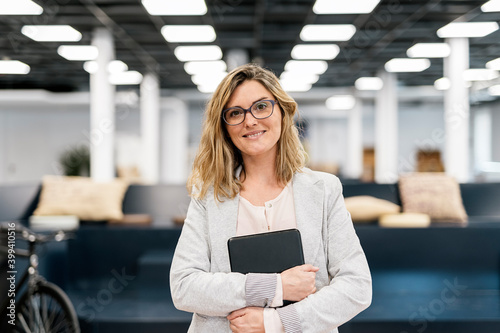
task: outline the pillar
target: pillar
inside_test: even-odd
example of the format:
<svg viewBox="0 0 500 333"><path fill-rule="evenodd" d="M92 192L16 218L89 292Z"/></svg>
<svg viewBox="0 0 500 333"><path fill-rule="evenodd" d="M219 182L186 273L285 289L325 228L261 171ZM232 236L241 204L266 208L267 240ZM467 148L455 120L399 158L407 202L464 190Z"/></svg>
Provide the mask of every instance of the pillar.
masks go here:
<svg viewBox="0 0 500 333"><path fill-rule="evenodd" d="M140 120L141 136L142 154L140 170L141 170L141 177L146 184L155 184L159 182L160 174L160 92L159 81L157 75L153 73L146 73L140 86Z"/></svg>
<svg viewBox="0 0 500 333"><path fill-rule="evenodd" d="M110 61L114 59L114 52L113 37L111 32L105 28L96 28L93 33L92 44L98 48L99 54L97 59L98 69L95 73L90 75L90 132L88 136L90 143L90 174L93 179L97 181L109 181L115 177L114 156L115 112L115 105L114 101L115 91L115 87L108 82L108 75L107 66Z"/></svg>
<svg viewBox="0 0 500 333"><path fill-rule="evenodd" d="M161 157L161 179L163 183L172 184L185 184L190 170L188 166L188 110L186 104L179 99L174 97L162 98L161 105L162 112L161 129L162 134L161 141L162 146Z"/></svg>
<svg viewBox="0 0 500 333"><path fill-rule="evenodd" d="M445 142L445 170L447 174L453 177L459 182L467 182L469 178L469 93L462 76L464 71L469 68L469 44L467 38L451 38L446 40L450 47L451 51L449 56L444 59L444 76L450 80L450 88L445 92L444 99L444 112L446 137Z"/></svg>
<svg viewBox="0 0 500 333"><path fill-rule="evenodd" d="M348 111L348 121L347 154L347 164L344 173L347 178L360 179L363 171L363 157L362 112L363 107L361 98L357 97L354 108Z"/></svg>
<svg viewBox="0 0 500 333"><path fill-rule="evenodd" d="M375 181L378 183L395 183L398 179L398 109L397 82L396 74L387 72L383 70L379 72L379 76L383 81L383 88L377 92L375 103Z"/></svg>

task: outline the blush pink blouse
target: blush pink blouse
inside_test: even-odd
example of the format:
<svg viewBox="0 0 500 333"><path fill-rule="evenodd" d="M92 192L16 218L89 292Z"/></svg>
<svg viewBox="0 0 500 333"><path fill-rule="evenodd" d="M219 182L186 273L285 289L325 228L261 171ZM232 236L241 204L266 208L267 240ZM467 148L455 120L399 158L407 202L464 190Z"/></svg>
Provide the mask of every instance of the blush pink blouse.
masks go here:
<svg viewBox="0 0 500 333"><path fill-rule="evenodd" d="M236 235L239 236L274 231L296 228L296 222L293 198L292 183L290 182L275 199L265 202L264 206L255 206L246 199L240 196L237 223ZM281 277L280 274L276 274L277 282L275 295L270 308L264 308L264 320L265 332L272 333L285 332L277 311L273 308L283 306L283 297Z"/></svg>

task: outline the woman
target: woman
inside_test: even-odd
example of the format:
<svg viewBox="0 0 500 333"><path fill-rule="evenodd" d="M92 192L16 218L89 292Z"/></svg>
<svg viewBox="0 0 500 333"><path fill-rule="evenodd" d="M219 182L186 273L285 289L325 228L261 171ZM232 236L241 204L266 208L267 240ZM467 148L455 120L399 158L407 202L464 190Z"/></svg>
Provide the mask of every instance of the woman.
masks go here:
<svg viewBox="0 0 500 333"><path fill-rule="evenodd" d="M194 313L189 332L336 332L338 327L369 306L371 299L371 278L366 259L343 201L341 185L336 176L304 169L305 156L294 122L297 106L294 100L284 92L274 74L256 65L248 64L235 69L221 82L207 106L200 145L188 184L192 199L171 267L170 283L173 302L178 309ZM306 264L292 268L280 274L249 274L231 273L226 241L233 236L291 228L298 228L301 234ZM284 300L297 301L281 308Z"/></svg>

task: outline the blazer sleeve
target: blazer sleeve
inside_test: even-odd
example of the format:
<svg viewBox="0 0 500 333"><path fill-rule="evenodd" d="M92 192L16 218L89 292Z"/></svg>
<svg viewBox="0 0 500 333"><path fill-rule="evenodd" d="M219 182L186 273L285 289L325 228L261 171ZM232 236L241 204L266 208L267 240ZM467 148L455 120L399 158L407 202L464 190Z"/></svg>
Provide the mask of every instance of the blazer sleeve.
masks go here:
<svg viewBox="0 0 500 333"><path fill-rule="evenodd" d="M181 310L208 316L226 316L231 312L246 306L245 293L246 276L238 273L211 272L211 254L206 207L203 200L192 198L186 218L174 255L170 272L170 284L172 299L175 307Z"/></svg>
<svg viewBox="0 0 500 333"><path fill-rule="evenodd" d="M342 187L337 177L329 178L325 182L326 199L324 205L327 230L326 234L323 238L326 243L327 265L328 273L331 279L328 285L301 301L284 308L286 314L294 318L294 311L299 319L302 332L328 332L348 321L370 305L372 296L371 276L366 258L354 229L350 216L345 206L342 194Z"/></svg>

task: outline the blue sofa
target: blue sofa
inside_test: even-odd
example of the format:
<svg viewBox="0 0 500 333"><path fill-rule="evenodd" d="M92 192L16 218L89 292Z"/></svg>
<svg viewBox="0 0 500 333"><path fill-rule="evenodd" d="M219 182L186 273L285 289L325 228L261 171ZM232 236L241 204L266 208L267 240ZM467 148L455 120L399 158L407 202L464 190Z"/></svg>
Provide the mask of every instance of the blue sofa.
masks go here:
<svg viewBox="0 0 500 333"><path fill-rule="evenodd" d="M371 307L340 328L340 332L441 332L500 332L500 183L461 184L462 198L470 220L466 226L450 225L436 225L423 229L387 229L372 225L356 225L356 230L368 259L373 277L373 301ZM145 186L133 185L127 192L123 205L124 213L147 213L153 217L153 224L145 226L130 226L89 223L82 224L69 242L49 244L41 254L41 271L47 278L63 287L71 298L78 312L83 332L186 332L190 319L190 314L176 310L171 303L168 282L169 265L181 228L172 223L172 218L185 214L190 200L184 186ZM0 186L0 220L26 220L37 205L39 185L21 186ZM397 185L344 183L344 196L369 195L400 203Z"/></svg>

